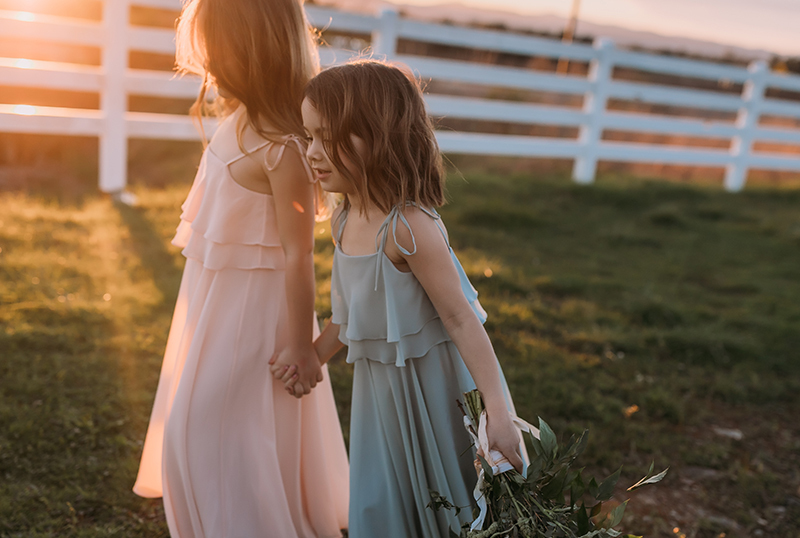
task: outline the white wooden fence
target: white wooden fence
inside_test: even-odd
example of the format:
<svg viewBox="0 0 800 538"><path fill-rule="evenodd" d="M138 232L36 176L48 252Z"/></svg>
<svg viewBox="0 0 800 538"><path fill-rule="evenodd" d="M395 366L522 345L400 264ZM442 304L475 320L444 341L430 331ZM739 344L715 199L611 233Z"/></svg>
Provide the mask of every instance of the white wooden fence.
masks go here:
<svg viewBox="0 0 800 538"><path fill-rule="evenodd" d="M309 6L307 12L313 25L338 32L371 35L373 55L406 64L424 79L583 96L583 109L444 95L426 95L430 115L465 119L578 127L578 139L438 131L437 138L444 152L574 159L573 178L579 183L592 183L599 160L725 167L725 188L732 191L743 189L749 169L800 171L800 156L753 151L754 142L761 141L800 146L800 129L762 127L759 120L763 115L800 119L800 102L764 97L767 88L800 92L800 77L772 73L762 61L747 68L653 55L616 49L611 42L600 38L591 46L498 32L431 24L402 19L390 9L375 17ZM2 36L99 47L102 51L102 66L90 67L0 57L0 85L94 92L101 94L100 111L0 104L0 132L96 136L100 139L100 188L105 192L122 192L126 185L127 140L133 138L196 140L199 134L187 116L126 111L128 95L191 98L197 94L198 81L190 78L176 79L169 73L128 68L128 51L174 54L174 31L129 25L131 5L179 10L180 0L105 0L102 23L79 22L14 12L0 12L0 32ZM563 75L533 70L397 54L398 39L590 63L588 76ZM616 66L656 73L743 84L742 95L616 80L612 77ZM610 98L648 103L736 113L736 123L609 111L606 103ZM653 144L612 142L601 138L607 128L649 134L679 135L730 141L730 149L701 149ZM320 54L324 65L346 61L354 52L324 47Z"/></svg>

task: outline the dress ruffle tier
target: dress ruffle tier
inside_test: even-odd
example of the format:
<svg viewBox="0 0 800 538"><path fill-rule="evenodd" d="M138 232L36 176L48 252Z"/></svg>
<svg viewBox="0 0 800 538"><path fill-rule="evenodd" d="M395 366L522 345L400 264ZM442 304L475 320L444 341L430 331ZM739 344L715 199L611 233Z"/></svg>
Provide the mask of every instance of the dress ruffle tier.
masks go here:
<svg viewBox="0 0 800 538"><path fill-rule="evenodd" d="M208 151L204 155L198 173L198 179L192 187L183 205L178 228L171 244L183 249L182 253L186 258L197 260L209 269L218 270L226 268L251 269L284 269L285 257L275 223L276 217L273 196L248 190L229 178L225 181L208 181L209 173L227 173L216 169L225 164Z"/></svg>
<svg viewBox="0 0 800 538"><path fill-rule="evenodd" d="M424 356L434 347L451 340L436 310L419 282L411 272L400 272L381 251L367 256L347 256L336 253L347 273L344 281L339 273L332 275L332 322L340 326L339 339L348 346L347 362L352 363L360 359L367 359L403 367L407 360ZM478 300L478 294L451 249L451 255L459 274L462 291L482 324L487 315ZM370 263L364 263L364 258L380 257L374 264L381 264L375 288L362 285L344 293L340 291L347 287L349 282L370 282L375 279L373 271L378 270Z"/></svg>

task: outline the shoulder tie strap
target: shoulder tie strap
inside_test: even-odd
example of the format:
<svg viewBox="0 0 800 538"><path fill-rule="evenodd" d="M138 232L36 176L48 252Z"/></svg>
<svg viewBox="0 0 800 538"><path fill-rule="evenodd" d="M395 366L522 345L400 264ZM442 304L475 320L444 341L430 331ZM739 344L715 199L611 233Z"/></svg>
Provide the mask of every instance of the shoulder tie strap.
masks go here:
<svg viewBox="0 0 800 538"><path fill-rule="evenodd" d="M390 226L391 228L391 234L395 244L402 253L407 256L415 255L417 248L416 241L413 232L409 223L402 211L400 205L397 205L392 208L376 234L375 243L376 253L377 251L374 290L377 290L379 277L381 270L385 248L387 243ZM408 250L398 243L397 236L397 232L398 220L400 220L410 234L412 242L412 250ZM441 216L433 209L428 209L421 206L417 206L412 202L407 202L406 206L415 206L424 212L435 221L449 249L449 242L441 223Z"/></svg>
<svg viewBox="0 0 800 538"><path fill-rule="evenodd" d="M302 162L308 178L309 182L313 183L317 181L314 178L313 173L305 157L306 147L297 135L290 134L285 136L278 150L278 154L273 163L269 163L269 150L264 158L264 163L267 170L270 171L274 170L279 164L289 143L292 142L296 145L301 157ZM258 147L260 148L270 144L274 145L275 143L270 141Z"/></svg>
<svg viewBox="0 0 800 538"><path fill-rule="evenodd" d="M246 156L255 152L269 145L273 144L273 142L268 140L261 143L250 149L245 153L240 153L231 159L225 162L226 166L229 166L245 157Z"/></svg>
<svg viewBox="0 0 800 538"><path fill-rule="evenodd" d="M450 246L448 238L443 226L441 216L434 207L429 209L422 206L417 206L412 201L407 205L413 205L417 207L429 216L434 220L442 235L448 247Z"/></svg>
<svg viewBox="0 0 800 538"><path fill-rule="evenodd" d="M306 148L300 138L293 134L284 136L281 142L276 142L272 140L267 140L248 150L247 153L241 153L236 156L225 163L228 166L243 158L247 155L251 154L261 149L270 146L264 157L264 165L268 171L272 171L280 164L286 148L290 142L294 142L300 153L302 162L309 182L314 183L315 181L312 171L305 157ZM278 153L273 163L269 161L269 152L275 144L279 144Z"/></svg>

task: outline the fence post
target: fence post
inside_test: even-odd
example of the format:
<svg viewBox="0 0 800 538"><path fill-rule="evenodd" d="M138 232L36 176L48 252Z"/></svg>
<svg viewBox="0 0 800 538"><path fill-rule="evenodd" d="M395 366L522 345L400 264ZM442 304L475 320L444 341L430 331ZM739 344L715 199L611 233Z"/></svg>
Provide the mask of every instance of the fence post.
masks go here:
<svg viewBox="0 0 800 538"><path fill-rule="evenodd" d="M101 109L103 116L103 125L100 140L99 171L99 186L101 191L118 195L123 193L127 180L127 131L125 119L127 107L127 96L125 88L125 76L128 65L129 0L105 0L103 6L104 46L102 50L103 84L101 95Z"/></svg>
<svg viewBox="0 0 800 538"><path fill-rule="evenodd" d="M765 95L767 74L769 70L765 61L759 60L750 63L748 67L750 76L744 85L742 96L743 105L738 111L736 123L738 134L732 138L730 152L732 160L726 167L724 182L725 189L732 192L742 191L746 182L748 171L748 166L755 136L755 132L758 126L761 106Z"/></svg>
<svg viewBox="0 0 800 538"><path fill-rule="evenodd" d="M587 116L585 124L581 125L579 131L578 142L581 148L579 154L574 163L572 177L575 182L582 184L588 184L593 182L595 178L597 165L597 150L600 142L603 129L602 118L605 112L608 96L608 87L612 78L614 45L612 41L606 38L599 38L594 41L593 46L596 51L595 59L591 59L588 76L590 87L584 97L583 110Z"/></svg>
<svg viewBox="0 0 800 538"><path fill-rule="evenodd" d="M377 57L385 57L386 60L390 60L396 54L399 28L399 15L395 8L388 7L381 9L378 20L378 27L373 32L371 37L373 54Z"/></svg>

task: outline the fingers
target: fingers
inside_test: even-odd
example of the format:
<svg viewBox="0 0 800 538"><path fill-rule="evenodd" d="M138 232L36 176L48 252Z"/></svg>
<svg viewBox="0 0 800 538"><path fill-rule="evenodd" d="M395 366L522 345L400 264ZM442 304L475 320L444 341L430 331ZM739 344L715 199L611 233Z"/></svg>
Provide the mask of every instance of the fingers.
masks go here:
<svg viewBox="0 0 800 538"><path fill-rule="evenodd" d="M506 458L509 462L518 472L522 473L523 469L524 463L520 455L518 446L504 454Z"/></svg>
<svg viewBox="0 0 800 538"><path fill-rule="evenodd" d="M281 373L280 371L276 376L279 380L285 384L296 374L297 369L297 365L285 365Z"/></svg>
<svg viewBox="0 0 800 538"><path fill-rule="evenodd" d="M306 386L303 383L297 382L292 386L287 386L286 389L289 394L299 399L303 396L308 394L311 392L311 388Z"/></svg>

